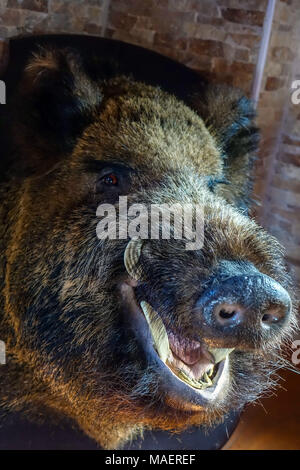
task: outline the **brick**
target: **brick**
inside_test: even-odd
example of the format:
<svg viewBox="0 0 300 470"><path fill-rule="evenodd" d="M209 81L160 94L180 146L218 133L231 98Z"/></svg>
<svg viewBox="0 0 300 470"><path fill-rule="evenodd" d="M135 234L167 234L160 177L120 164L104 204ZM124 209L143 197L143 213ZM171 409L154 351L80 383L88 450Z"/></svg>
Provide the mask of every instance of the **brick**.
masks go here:
<svg viewBox="0 0 300 470"><path fill-rule="evenodd" d="M226 37L226 32L221 28L214 25L208 24L202 24L200 28L198 24L195 24L196 28L195 30L194 37L197 38L207 40L212 40L217 41L224 42Z"/></svg>
<svg viewBox="0 0 300 470"><path fill-rule="evenodd" d="M270 209L270 215L272 218L275 213L277 217L281 217L281 218L289 220L293 220L294 218L294 212L290 210L285 210L281 208L277 208L273 206L271 206Z"/></svg>
<svg viewBox="0 0 300 470"><path fill-rule="evenodd" d="M300 153L298 154L294 154L284 153L281 157L281 161L286 163L291 164L297 167L300 167Z"/></svg>
<svg viewBox="0 0 300 470"><path fill-rule="evenodd" d="M73 4L69 2L65 2L64 0L51 0L50 4L50 8L51 12L58 13L67 13L72 14L72 11L74 7L75 1ZM78 7L81 6L79 2L77 0L76 5L76 12L78 12Z"/></svg>
<svg viewBox="0 0 300 470"><path fill-rule="evenodd" d="M296 193L300 193L300 181L293 180L287 179L283 179L278 176L274 178L272 182L272 186L276 187L280 189L286 190L290 192Z"/></svg>
<svg viewBox="0 0 300 470"><path fill-rule="evenodd" d="M263 107L280 107L287 103L286 102L287 98L285 89L280 89L275 92L269 91L262 91L260 97L260 106Z"/></svg>
<svg viewBox="0 0 300 470"><path fill-rule="evenodd" d="M281 221L279 220L278 222L278 226L284 230L286 232L291 233L292 229L292 224L291 222Z"/></svg>
<svg viewBox="0 0 300 470"><path fill-rule="evenodd" d="M235 87L242 89L246 94L248 97L250 94L251 90L252 74L246 73L240 73L237 75L233 75L232 85Z"/></svg>
<svg viewBox="0 0 300 470"><path fill-rule="evenodd" d="M283 87L284 83L284 80L280 78L276 77L268 77L267 80L265 88L268 91L273 91Z"/></svg>
<svg viewBox="0 0 300 470"><path fill-rule="evenodd" d="M99 35L100 37L102 30L102 26L101 24L97 24L90 22L89 22L85 24L84 28L84 32L85 32L91 35Z"/></svg>
<svg viewBox="0 0 300 470"><path fill-rule="evenodd" d="M195 52L193 53L217 57L223 57L224 55L224 46L222 42L218 41L210 40L206 40L195 38L194 38L190 40L189 50L193 52Z"/></svg>
<svg viewBox="0 0 300 470"><path fill-rule="evenodd" d="M243 74L247 73L245 74L253 75L253 74L255 70L255 66L256 65L247 63L239 62L233 62L231 66L231 71L233 75Z"/></svg>
<svg viewBox="0 0 300 470"><path fill-rule="evenodd" d="M9 38L17 35L18 34L18 30L17 26L9 25L2 26L4 25L0 24L0 37L3 38Z"/></svg>
<svg viewBox="0 0 300 470"><path fill-rule="evenodd" d="M198 12L203 15L212 17L216 17L221 16L220 8L217 6L217 2L216 2L212 0L190 0L190 10Z"/></svg>
<svg viewBox="0 0 300 470"><path fill-rule="evenodd" d="M112 11L109 17L109 26L114 29L119 29L123 30L128 31L135 25L136 21L136 17L131 15L125 15L116 11Z"/></svg>
<svg viewBox="0 0 300 470"><path fill-rule="evenodd" d="M151 15L151 29L160 32L168 32L174 34L182 34L182 25L186 22L194 22L196 17L196 12L185 12L171 11L164 9L159 8L153 11Z"/></svg>
<svg viewBox="0 0 300 470"><path fill-rule="evenodd" d="M182 35L189 37L195 37L197 34L199 30L199 26L197 23L193 22L185 22L182 26Z"/></svg>
<svg viewBox="0 0 300 470"><path fill-rule="evenodd" d="M200 13L197 16L196 20L198 24L210 24L216 26L221 26L223 27L225 22L223 18L221 17L215 17L205 16L204 14Z"/></svg>
<svg viewBox="0 0 300 470"><path fill-rule="evenodd" d="M281 76L282 74L282 68L283 70L282 64L272 61L273 60L268 60L265 70L265 74L269 76Z"/></svg>
<svg viewBox="0 0 300 470"><path fill-rule="evenodd" d="M70 33L77 30L82 30L84 26L84 22L82 19L80 24L77 21L75 25L75 18L66 13L65 14L59 13L57 13L59 14L54 14L49 17L48 26L48 30L52 32L66 32Z"/></svg>
<svg viewBox="0 0 300 470"><path fill-rule="evenodd" d="M168 5L170 9L174 10L183 11L188 11L186 10L190 9L190 0L169 0Z"/></svg>
<svg viewBox="0 0 300 470"><path fill-rule="evenodd" d="M138 16L136 22L135 27L145 29L151 30L151 24L152 26L151 18L144 16Z"/></svg>
<svg viewBox="0 0 300 470"><path fill-rule="evenodd" d="M262 26L264 21L264 12L248 10L238 9L227 8L222 10L222 14L224 18L228 21L236 23L260 26Z"/></svg>
<svg viewBox="0 0 300 470"><path fill-rule="evenodd" d="M156 35L155 31L148 30L134 27L135 28L132 28L130 33L131 33L132 36L137 38L143 43L148 44L152 44L154 39L155 33Z"/></svg>
<svg viewBox="0 0 300 470"><path fill-rule="evenodd" d="M110 12L115 11L122 12L125 14L130 14L136 16L148 16L150 17L157 8L168 8L168 0L149 0L145 1L137 0L112 0L110 7Z"/></svg>
<svg viewBox="0 0 300 470"><path fill-rule="evenodd" d="M196 56L192 54L192 56L191 54L186 62L185 62L187 66L196 70L201 71L210 71L212 58L206 55Z"/></svg>
<svg viewBox="0 0 300 470"><path fill-rule="evenodd" d="M47 12L48 10L48 0L8 0L7 5L8 8L23 9L27 9L32 11L43 12Z"/></svg>
<svg viewBox="0 0 300 470"><path fill-rule="evenodd" d="M274 47L272 51L272 57L280 61L287 62L291 61L295 58L295 54L292 52L290 48L282 46L283 47Z"/></svg>
<svg viewBox="0 0 300 470"><path fill-rule="evenodd" d="M220 58L214 57L212 59L212 72L217 75L224 76L227 74L228 74L230 65L224 58Z"/></svg>
<svg viewBox="0 0 300 470"><path fill-rule="evenodd" d="M231 42L240 46L246 47L250 49L251 49L255 48L259 46L261 40L261 36L252 34L236 34L232 33L227 35L227 38L232 41Z"/></svg>
<svg viewBox="0 0 300 470"><path fill-rule="evenodd" d="M235 52L234 59L238 61L242 61L249 62L249 51L246 49L237 49Z"/></svg>
<svg viewBox="0 0 300 470"><path fill-rule="evenodd" d="M271 40L271 50L276 47L284 47L289 48L292 50L296 50L298 49L294 47L293 41L293 37L288 33L280 31L278 27L276 27L276 28L272 35Z"/></svg>
<svg viewBox="0 0 300 470"><path fill-rule="evenodd" d="M157 33L153 32L153 34L155 34L154 38L154 42L153 40L155 46L164 46L178 48L181 50L186 50L187 48L188 41L186 38L182 38L174 39L173 35L169 33Z"/></svg>
<svg viewBox="0 0 300 470"><path fill-rule="evenodd" d="M292 164L290 164L283 162L279 162L276 166L275 172L279 174L282 178L283 177L300 180L300 167Z"/></svg>
<svg viewBox="0 0 300 470"><path fill-rule="evenodd" d="M21 24L21 20L22 16L21 15L20 10L8 9L6 9L2 15L2 19L1 17L2 23L3 23L7 26L18 26Z"/></svg>
<svg viewBox="0 0 300 470"><path fill-rule="evenodd" d="M223 19L224 24L224 28L228 33L237 34L243 34L241 35L247 34L251 35L251 34L260 36L261 38L262 32L262 27L254 25L249 25L230 22Z"/></svg>
<svg viewBox="0 0 300 470"><path fill-rule="evenodd" d="M267 0L219 0L218 2L221 7L238 8L240 9L266 11L267 5Z"/></svg>
<svg viewBox="0 0 300 470"><path fill-rule="evenodd" d="M280 24L278 28L279 31L281 32L290 33L292 31L292 27L291 25L281 24Z"/></svg>
<svg viewBox="0 0 300 470"><path fill-rule="evenodd" d="M285 135L283 138L283 143L287 144L288 145L297 146L295 147L300 147L300 137L297 138L292 136Z"/></svg>
<svg viewBox="0 0 300 470"><path fill-rule="evenodd" d="M291 192L287 190L278 189L273 187L272 189L271 196L271 201L272 199L274 205L277 205L283 207L287 207L285 208L292 207L296 209L294 210L299 210L300 206L300 194Z"/></svg>
<svg viewBox="0 0 300 470"><path fill-rule="evenodd" d="M290 7L280 2L280 6L279 21L283 23L288 23L291 19L290 11Z"/></svg>
<svg viewBox="0 0 300 470"><path fill-rule="evenodd" d="M169 0L167 5L170 10L181 11L193 11L203 13L207 16L220 16L220 11L215 1L211 0Z"/></svg>

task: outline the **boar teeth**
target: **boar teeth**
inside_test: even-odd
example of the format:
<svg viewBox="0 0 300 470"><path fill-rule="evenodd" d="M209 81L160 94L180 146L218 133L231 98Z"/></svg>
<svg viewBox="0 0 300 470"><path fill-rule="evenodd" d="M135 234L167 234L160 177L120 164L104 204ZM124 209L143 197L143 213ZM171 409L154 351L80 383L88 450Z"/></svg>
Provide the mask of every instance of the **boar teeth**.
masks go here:
<svg viewBox="0 0 300 470"><path fill-rule="evenodd" d="M160 358L165 364L170 354L170 350L168 338L166 330L164 325L160 317L157 313L151 306L151 305L144 301L140 304L143 311L147 321L149 325L155 347Z"/></svg>
<svg viewBox="0 0 300 470"><path fill-rule="evenodd" d="M205 383L209 385L207 386L211 386L212 385L212 381L206 372L205 372L203 376Z"/></svg>
<svg viewBox="0 0 300 470"><path fill-rule="evenodd" d="M213 356L216 364L220 362L226 358L234 349L235 348L208 348L208 350Z"/></svg>
<svg viewBox="0 0 300 470"><path fill-rule="evenodd" d="M176 375L182 380L192 387L197 389L202 390L211 386L212 386L213 383L206 373L204 373L204 374L200 380L196 380L188 376L185 372L181 370L176 370Z"/></svg>
<svg viewBox="0 0 300 470"><path fill-rule="evenodd" d="M156 311L152 307L150 304L145 301L141 301L140 305L142 309L150 329L154 346L160 358L172 371L180 379L192 387L199 390L203 390L213 385L212 377L215 371L215 366L213 366L206 372L202 376L200 380L196 380L191 377L183 370L172 367L172 360L171 363L172 353L169 344L167 332L162 320ZM208 348L209 352L213 355L216 364L220 362L228 356L232 352L234 348ZM133 249L129 247L127 259L131 260L131 253L137 253L135 246ZM132 274L128 273L133 277Z"/></svg>
<svg viewBox="0 0 300 470"><path fill-rule="evenodd" d="M213 382L209 376L213 373L215 367L212 367L209 373L204 373L200 380L196 380L190 377L182 370L178 369L174 369L169 361L172 356L172 353L170 349L169 342L166 329L161 318L148 302L142 301L140 305L142 309L149 326L153 340L154 346L161 360L176 374L178 378L192 387L201 390L206 388L212 386Z"/></svg>
<svg viewBox="0 0 300 470"><path fill-rule="evenodd" d="M142 276L142 272L141 268L138 264L141 252L143 241L140 239L135 240L131 239L127 245L124 254L124 262L126 269L128 273L133 279L137 280L141 280Z"/></svg>

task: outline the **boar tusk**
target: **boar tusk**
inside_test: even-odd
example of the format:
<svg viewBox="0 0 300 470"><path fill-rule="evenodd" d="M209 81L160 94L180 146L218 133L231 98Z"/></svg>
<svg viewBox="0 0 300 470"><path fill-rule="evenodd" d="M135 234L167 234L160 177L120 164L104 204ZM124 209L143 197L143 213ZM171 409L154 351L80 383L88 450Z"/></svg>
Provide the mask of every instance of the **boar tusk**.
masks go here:
<svg viewBox="0 0 300 470"><path fill-rule="evenodd" d="M144 301L140 304L149 326L152 336L155 347L160 358L165 363L170 354L170 350L167 332L162 320L155 310L153 309L151 305Z"/></svg>
<svg viewBox="0 0 300 470"><path fill-rule="evenodd" d="M142 280L142 270L138 263L141 253L143 241L140 239L135 240L131 239L127 245L124 254L124 262L126 269L128 273L133 279L138 280Z"/></svg>
<svg viewBox="0 0 300 470"><path fill-rule="evenodd" d="M220 362L226 358L234 349L235 348L209 348L208 350L213 356L216 364Z"/></svg>

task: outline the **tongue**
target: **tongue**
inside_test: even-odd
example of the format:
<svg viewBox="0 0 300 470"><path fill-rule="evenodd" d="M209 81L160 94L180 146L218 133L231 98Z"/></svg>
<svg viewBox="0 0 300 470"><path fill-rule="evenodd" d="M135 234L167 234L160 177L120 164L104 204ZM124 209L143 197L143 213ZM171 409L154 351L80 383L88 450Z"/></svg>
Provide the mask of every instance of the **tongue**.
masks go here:
<svg viewBox="0 0 300 470"><path fill-rule="evenodd" d="M200 362L200 360L207 365L214 362L213 361L209 354L204 350L199 342L180 337L180 336L168 331L168 336L170 347L172 351L181 361L190 366L192 366Z"/></svg>

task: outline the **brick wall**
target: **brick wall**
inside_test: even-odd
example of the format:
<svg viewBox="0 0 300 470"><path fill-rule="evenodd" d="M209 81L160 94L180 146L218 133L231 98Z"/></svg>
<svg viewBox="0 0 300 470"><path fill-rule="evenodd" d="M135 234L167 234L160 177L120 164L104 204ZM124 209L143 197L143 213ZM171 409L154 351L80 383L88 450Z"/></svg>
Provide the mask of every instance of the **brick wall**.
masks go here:
<svg viewBox="0 0 300 470"><path fill-rule="evenodd" d="M5 39L23 34L64 33L93 34L122 40L149 48L180 61L215 80L220 80L240 87L250 96L262 36L267 0L0 0L0 67L4 65ZM255 190L257 198L262 200L262 207L255 212L260 222L282 241L287 249L287 257L294 275L300 281L300 108L290 102L290 85L293 77L300 78L299 57L300 5L299 0L277 0L271 37L258 106L258 122L262 130L262 138Z"/></svg>
<svg viewBox="0 0 300 470"><path fill-rule="evenodd" d="M107 36L144 46L183 62L187 65L213 78L222 78L222 80L240 87L249 93L255 66L262 32L262 28L267 1L263 0L258 1L208 0L150 0L146 1L134 0L111 0L110 5L110 11L106 32Z"/></svg>
<svg viewBox="0 0 300 470"><path fill-rule="evenodd" d="M287 259L292 273L299 285L300 277L300 105L293 105L291 99L291 84L294 79L300 78L300 4L298 0L288 0L277 2L266 66L260 96L258 122L262 131L262 138L259 164L257 168L257 182L255 190L262 200L262 205L259 215L260 220L282 243L286 247Z"/></svg>
<svg viewBox="0 0 300 470"><path fill-rule="evenodd" d="M270 156L267 166L269 170L269 182L265 198L264 211L262 216L269 229L285 246L289 263L295 278L300 280L300 105L293 104L291 98L292 91L291 86L292 81L300 78L300 5L298 1L290 1L287 5L290 9L290 15L285 14L285 28L279 28L274 35L274 41L271 46L271 53L274 63L276 62L283 68L279 79L283 81L279 84L278 90L274 89L275 98L280 99L281 109L274 111L281 115L281 128L277 146ZM276 53L279 47L283 47L278 58ZM283 45L279 46L281 39Z"/></svg>
<svg viewBox="0 0 300 470"><path fill-rule="evenodd" d="M102 35L103 4L102 0L0 0L0 37L10 37L25 34L58 33L62 32L69 33L82 33Z"/></svg>

